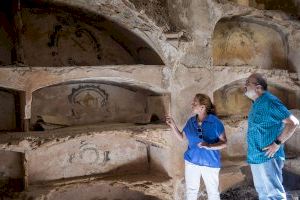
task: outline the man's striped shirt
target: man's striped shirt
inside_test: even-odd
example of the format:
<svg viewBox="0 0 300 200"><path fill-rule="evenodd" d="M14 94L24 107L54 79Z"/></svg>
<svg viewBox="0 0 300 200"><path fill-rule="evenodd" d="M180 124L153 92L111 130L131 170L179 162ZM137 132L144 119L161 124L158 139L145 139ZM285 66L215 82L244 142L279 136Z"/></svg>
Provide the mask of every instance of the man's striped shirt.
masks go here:
<svg viewBox="0 0 300 200"><path fill-rule="evenodd" d="M278 98L271 94L270 92L266 91L258 98L254 102L249 112L248 119L248 126L247 139L248 147L247 158L247 162L251 164L259 164L267 161L271 159L265 155L266 151L261 150L269 145L273 143L281 133L284 127L284 123L282 121L290 116L291 114ZM282 144L280 148L276 153L273 158L285 158L283 147Z"/></svg>

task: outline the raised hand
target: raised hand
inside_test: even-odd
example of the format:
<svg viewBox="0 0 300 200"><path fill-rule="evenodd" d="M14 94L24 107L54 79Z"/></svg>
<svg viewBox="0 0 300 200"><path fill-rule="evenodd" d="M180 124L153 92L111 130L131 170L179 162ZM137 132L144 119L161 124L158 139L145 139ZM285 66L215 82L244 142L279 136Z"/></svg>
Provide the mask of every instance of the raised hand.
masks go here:
<svg viewBox="0 0 300 200"><path fill-rule="evenodd" d="M166 120L165 119L166 124L170 126L170 127L175 125L175 123L172 117L170 116L165 116Z"/></svg>

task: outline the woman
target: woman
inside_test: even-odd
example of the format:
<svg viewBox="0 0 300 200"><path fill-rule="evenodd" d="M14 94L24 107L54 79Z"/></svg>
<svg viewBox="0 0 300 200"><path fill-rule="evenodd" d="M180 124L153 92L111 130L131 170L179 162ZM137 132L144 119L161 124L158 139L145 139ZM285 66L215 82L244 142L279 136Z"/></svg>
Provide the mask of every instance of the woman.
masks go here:
<svg viewBox="0 0 300 200"><path fill-rule="evenodd" d="M182 132L177 127L173 119L169 116L166 117L166 122L171 128L173 133L181 140L188 139L188 148L184 155L185 165L186 196L188 200L197 200L198 192L200 185L200 179L202 175L208 195L209 200L220 200L219 188L219 173L221 165L221 158L220 149L226 147L226 143L227 141L223 124L217 117L214 111L214 107L209 97L204 94L196 94L192 103L192 111L194 115L187 122Z"/></svg>

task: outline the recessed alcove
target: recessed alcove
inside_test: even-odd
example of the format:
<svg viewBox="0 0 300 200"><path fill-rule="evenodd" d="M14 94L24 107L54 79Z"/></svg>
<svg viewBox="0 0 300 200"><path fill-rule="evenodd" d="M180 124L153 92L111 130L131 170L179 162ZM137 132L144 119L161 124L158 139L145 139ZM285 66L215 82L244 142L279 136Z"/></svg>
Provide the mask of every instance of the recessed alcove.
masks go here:
<svg viewBox="0 0 300 200"><path fill-rule="evenodd" d="M223 117L246 117L251 106L251 102L244 94L244 80L240 80L231 83L220 88L214 92L213 96L216 109L218 116Z"/></svg>
<svg viewBox="0 0 300 200"><path fill-rule="evenodd" d="M0 161L1 165L0 170L0 197L10 197L10 194L11 196L13 192L19 192L24 190L25 183L24 182L24 154L19 152L7 151L0 150Z"/></svg>
<svg viewBox="0 0 300 200"><path fill-rule="evenodd" d="M285 69L291 71L296 71L288 63L287 54L288 56L288 44L284 35L279 29L266 23L249 18L243 17L235 17L231 18L223 18L219 20L215 27L212 40L213 42L213 65L218 66L257 66L264 69Z"/></svg>
<svg viewBox="0 0 300 200"><path fill-rule="evenodd" d="M12 166L4 164L3 174L20 165L19 172L24 168L24 174L20 174L20 183L24 182L25 190L16 199L86 199L90 200L119 199L184 199L184 164L182 156L186 148L185 144L177 140L169 127L164 122L165 114L171 114L180 129L190 113L189 103L196 92L205 93L212 97L217 107L217 112L224 124L228 140L220 176L221 189L230 188L240 183L244 178L238 167L245 164L247 123L247 115L252 102L243 95L244 79L254 72L265 73L270 81L270 90L280 97L289 108L299 109L298 73L288 73L297 71L297 55L299 32L295 23L279 12L258 10L226 2L186 1L175 1L170 4L165 0L150 1L116 0L112 1L52 0L0 0L0 84L4 89L0 94L10 94L0 100L8 108L14 108L8 104L19 98L21 103L19 116L24 132L16 132L14 128L1 132L0 149L11 153L0 154L1 163L11 158ZM170 25L158 20L162 16L168 17L168 13L172 13ZM290 138L294 145L286 144L287 147L295 147L299 150L299 139ZM256 198L252 193L248 193L239 199L250 196ZM171 28L173 23L181 26L176 29ZM233 191L234 196L243 189ZM243 3L248 0L236 0ZM184 36L190 37L187 42ZM9 113L17 112L10 109ZM228 17L220 20L221 16Z"/></svg>
<svg viewBox="0 0 300 200"><path fill-rule="evenodd" d="M164 122L165 115L168 111L170 101L169 94L156 91L131 82L120 82L112 80L108 81L92 81L80 80L62 83L41 88L32 93L31 116L31 130L29 134L33 137L38 137L40 141L31 143L33 150L27 153L28 184L35 184L67 178L108 175L110 176L132 174L142 174L150 172L158 172L168 176L169 162L167 158L170 154L167 143L165 132L167 128ZM65 140L66 136L71 138ZM53 138L53 133L57 139Z"/></svg>
<svg viewBox="0 0 300 200"><path fill-rule="evenodd" d="M169 129L164 125L153 124L145 125L123 124L116 123L112 124L95 125L76 127L69 127L64 129L50 130L43 132L28 132L23 134L13 133L3 134L0 143L1 147L12 154L17 153L16 151L24 151L22 144L26 144L26 152L22 157L21 168L25 170L21 177L27 187L31 188L37 185L51 185L56 182L63 184L66 182L83 182L87 179L95 180L107 177L116 182L123 182L118 180L134 176L139 180L150 182L164 183L170 180L169 174L171 167L168 159L171 154L167 141ZM8 154L1 154L3 160L11 160ZM13 136L15 145L6 145ZM3 167L3 173L8 173L12 170ZM14 160L11 164L16 165L21 160ZM131 194L131 190L123 192ZM111 188L111 190L117 189L118 188ZM154 188L158 186L153 185Z"/></svg>
<svg viewBox="0 0 300 200"><path fill-rule="evenodd" d="M88 82L84 81L78 81L59 84L42 88L33 92L32 104L31 123L32 130L42 130L62 127L67 126L83 125L105 123L135 123L139 124L162 123L168 106L168 95L154 92L137 86L122 84L115 82L102 82L92 81Z"/></svg>
<svg viewBox="0 0 300 200"><path fill-rule="evenodd" d="M0 59L0 65L7 65L15 63L21 63L28 66L45 66L49 67L72 66L89 66L112 65L130 65L134 64L155 65L162 65L163 61L154 49L140 37L131 31L124 28L117 23L111 21L101 15L97 15L75 7L69 6L64 6L42 1L30 1L24 0L19 2L6 0L1 2L0 17Z"/></svg>
<svg viewBox="0 0 300 200"><path fill-rule="evenodd" d="M21 123L22 114L21 109L22 111L21 104L21 92L19 91L14 90L0 87L0 111L1 109L0 116L0 131L18 131L22 130L22 121Z"/></svg>
<svg viewBox="0 0 300 200"><path fill-rule="evenodd" d="M46 7L48 8L33 7L27 8L25 4L22 10L22 18L24 22L23 26L25 30L24 35L24 62L29 65L34 66L76 66L124 64L162 64L161 59L150 46L137 36L115 23L109 21L103 17L98 16L96 17L80 14L70 8L66 11L59 8Z"/></svg>
<svg viewBox="0 0 300 200"><path fill-rule="evenodd" d="M213 96L216 107L217 113L220 117L247 117L249 110L251 106L251 100L247 98L244 94L244 88L245 80L239 80L231 83L220 88L214 92ZM300 95L299 91L289 89L281 86L272 82L269 82L268 87L269 91L280 99L284 105L286 105L289 110L294 109L300 109Z"/></svg>

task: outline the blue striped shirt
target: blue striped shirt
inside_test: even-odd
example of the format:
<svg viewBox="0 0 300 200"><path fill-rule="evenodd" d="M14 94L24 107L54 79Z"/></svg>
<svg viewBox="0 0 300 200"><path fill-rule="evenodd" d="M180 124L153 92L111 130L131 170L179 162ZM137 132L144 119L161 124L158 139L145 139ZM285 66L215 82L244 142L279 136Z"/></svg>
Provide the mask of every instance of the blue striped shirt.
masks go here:
<svg viewBox="0 0 300 200"><path fill-rule="evenodd" d="M247 158L247 162L251 164L259 164L267 161L271 159L265 155L266 151L261 150L271 144L272 144L281 133L284 127L284 123L282 121L290 116L291 114L278 98L271 94L270 92L266 91L258 98L254 102L249 112L248 119L248 126L247 139L248 147ZM276 152L273 158L279 158L284 159L285 157L283 147L283 145L281 145L280 149Z"/></svg>

